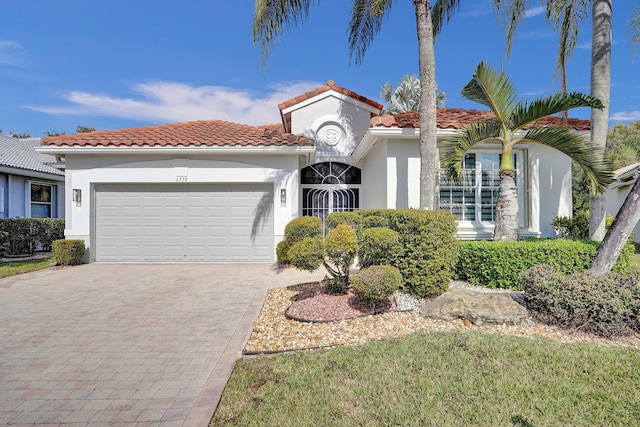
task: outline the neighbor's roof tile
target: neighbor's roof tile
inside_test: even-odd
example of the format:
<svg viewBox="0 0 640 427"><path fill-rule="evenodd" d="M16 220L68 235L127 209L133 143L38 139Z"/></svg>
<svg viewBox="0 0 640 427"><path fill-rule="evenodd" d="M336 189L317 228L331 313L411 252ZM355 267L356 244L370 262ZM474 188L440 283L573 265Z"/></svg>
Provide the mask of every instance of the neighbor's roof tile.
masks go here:
<svg viewBox="0 0 640 427"><path fill-rule="evenodd" d="M277 106L281 110L287 108L330 90L333 90L369 105L379 110L382 110L383 106L377 102L376 102L343 87L336 85L333 80L329 80L326 85L321 86L289 100L282 102Z"/></svg>
<svg viewBox="0 0 640 427"><path fill-rule="evenodd" d="M58 175L64 175L65 172L50 165L56 164L56 158L52 155L36 152L35 148L40 146L40 138L35 138L19 139L0 135L0 166L10 167Z"/></svg>
<svg viewBox="0 0 640 427"><path fill-rule="evenodd" d="M452 108L438 108L436 118L438 129L457 129L466 124L483 119L493 117L493 113L489 111L471 110ZM414 111L403 113L386 115L373 117L370 122L372 127L403 128L419 128L419 122L420 118L419 111ZM568 118L568 126L576 130L590 130L590 121L571 118ZM562 118L549 116L537 121L543 125L562 125Z"/></svg>
<svg viewBox="0 0 640 427"><path fill-rule="evenodd" d="M282 124L258 126L251 126L216 120L200 121L135 128L101 131L46 137L41 140L44 146L59 146L128 147L225 147L250 146L254 147L273 146L314 146L314 140L284 132Z"/></svg>

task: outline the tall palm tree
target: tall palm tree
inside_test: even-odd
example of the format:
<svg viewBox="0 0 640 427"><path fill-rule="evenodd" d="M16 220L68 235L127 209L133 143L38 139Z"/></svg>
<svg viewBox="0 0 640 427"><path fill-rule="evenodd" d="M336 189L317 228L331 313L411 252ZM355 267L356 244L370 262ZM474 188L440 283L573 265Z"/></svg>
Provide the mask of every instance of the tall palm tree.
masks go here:
<svg viewBox="0 0 640 427"><path fill-rule="evenodd" d="M434 38L457 9L463 0L414 0L419 52L419 63L421 94L420 113L420 207L424 209L437 209L437 174L438 154L436 134L436 96ZM263 63L266 63L270 50L285 31L300 24L307 18L311 5L319 4L320 0L256 0L253 33L253 41L261 46ZM353 0L351 7L351 19L348 29L350 59L355 59L355 64L360 64L368 47L379 31L383 20L391 8L393 0Z"/></svg>
<svg viewBox="0 0 640 427"><path fill-rule="evenodd" d="M462 166L465 155L478 144L491 141L499 141L502 145L501 153L499 194L496 209L494 240L507 241L514 241L518 239L519 218L512 149L518 143L538 143L558 150L567 155L583 169L594 191L603 191L612 181L612 173L602 149L593 147L585 141L579 133L566 127L558 126L543 126L537 123L540 119L559 112L579 107L602 108L601 102L595 98L579 93L560 93L529 102L517 101L513 84L502 71L497 73L482 61L477 67L473 77L462 90L461 95L467 99L480 103L488 107L495 116L481 121L463 126L441 146L441 162L450 177L462 178Z"/></svg>

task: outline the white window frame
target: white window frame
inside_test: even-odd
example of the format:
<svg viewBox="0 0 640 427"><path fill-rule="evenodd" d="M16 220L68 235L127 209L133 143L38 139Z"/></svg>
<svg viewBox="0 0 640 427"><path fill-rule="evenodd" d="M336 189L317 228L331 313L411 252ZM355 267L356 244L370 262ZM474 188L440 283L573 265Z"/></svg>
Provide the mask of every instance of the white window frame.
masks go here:
<svg viewBox="0 0 640 427"><path fill-rule="evenodd" d="M57 184L42 181L38 181L28 180L26 183L25 196L26 206L26 217L32 218L32 208L31 208L33 204L45 205L49 205L49 218L54 218L54 209L57 209L56 201L57 199ZM31 200L31 191L32 185L50 186L50 202L35 202Z"/></svg>
<svg viewBox="0 0 640 427"><path fill-rule="evenodd" d="M468 152L476 155L475 166L475 172L474 215L474 220L458 220L459 227L464 228L489 228L494 227L496 221L482 221L482 202L481 198L482 184L482 154L501 154L501 150L491 149L478 149ZM526 157L524 149L514 149L511 154L515 156L516 185L519 209L519 227L525 227L527 223L527 217L528 213L527 208L525 177L528 175L525 169L525 161ZM452 212L451 208L446 208L440 205L440 209ZM440 173L444 173L441 169Z"/></svg>

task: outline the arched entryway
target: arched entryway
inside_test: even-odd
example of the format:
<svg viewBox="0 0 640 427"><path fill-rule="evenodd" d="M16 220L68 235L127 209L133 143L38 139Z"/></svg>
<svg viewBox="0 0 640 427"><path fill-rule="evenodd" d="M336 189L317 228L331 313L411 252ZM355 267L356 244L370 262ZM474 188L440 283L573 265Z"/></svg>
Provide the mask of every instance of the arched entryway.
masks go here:
<svg viewBox="0 0 640 427"><path fill-rule="evenodd" d="M324 225L326 217L333 212L347 212L359 209L360 199L361 170L354 166L338 162L323 162L306 167L301 170L302 215L321 217Z"/></svg>

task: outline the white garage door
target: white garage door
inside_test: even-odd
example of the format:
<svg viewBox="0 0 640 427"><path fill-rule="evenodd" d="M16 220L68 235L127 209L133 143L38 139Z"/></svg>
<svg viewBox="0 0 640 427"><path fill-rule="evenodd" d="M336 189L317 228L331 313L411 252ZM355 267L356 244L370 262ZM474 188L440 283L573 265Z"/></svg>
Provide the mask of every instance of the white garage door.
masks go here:
<svg viewBox="0 0 640 427"><path fill-rule="evenodd" d="M107 184L96 186L95 220L96 238L96 261L134 261L153 262L204 261L222 262L231 261L274 261L272 200L273 198L272 185L263 184L241 185L200 184L136 185Z"/></svg>

